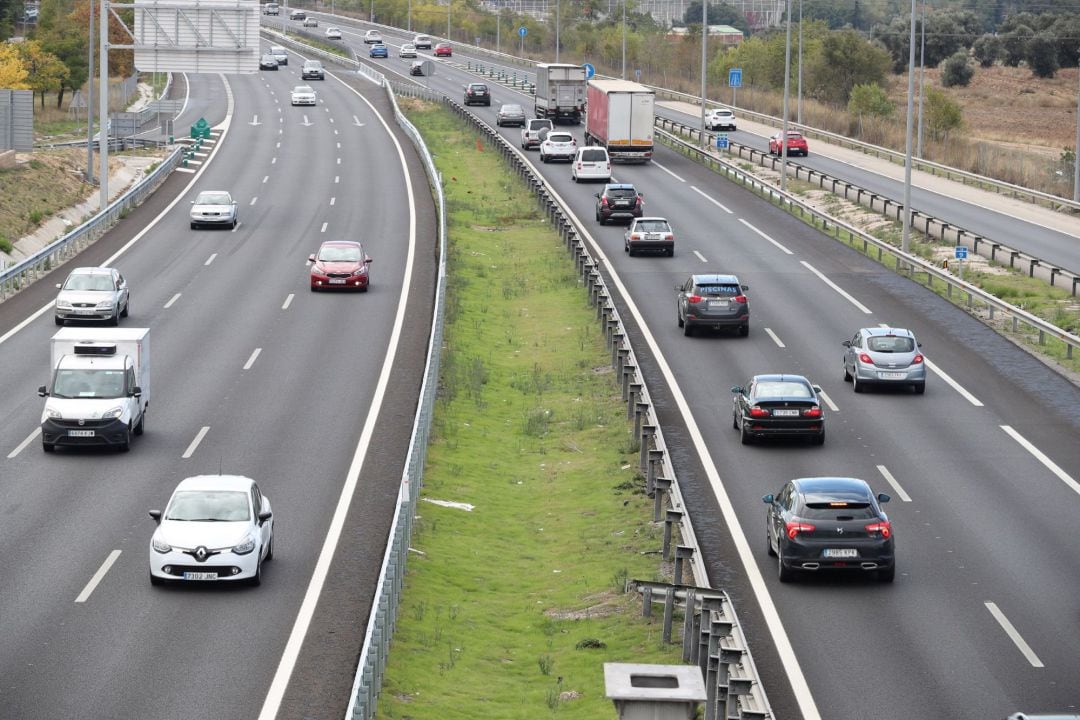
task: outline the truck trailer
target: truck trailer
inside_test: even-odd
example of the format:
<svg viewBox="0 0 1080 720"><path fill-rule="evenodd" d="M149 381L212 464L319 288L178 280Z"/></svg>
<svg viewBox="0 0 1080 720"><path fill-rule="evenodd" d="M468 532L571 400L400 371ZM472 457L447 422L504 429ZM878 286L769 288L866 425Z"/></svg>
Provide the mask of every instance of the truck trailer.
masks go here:
<svg viewBox="0 0 1080 720"><path fill-rule="evenodd" d="M537 117L551 119L556 122L580 123L585 114L586 94L586 72L583 66L557 63L541 63L536 66L537 81L534 106Z"/></svg>
<svg viewBox="0 0 1080 720"><path fill-rule="evenodd" d="M655 92L639 83L615 79L593 79L588 81L587 99L588 103L585 136L586 145L604 145L613 161L644 162L650 161L654 150Z"/></svg>

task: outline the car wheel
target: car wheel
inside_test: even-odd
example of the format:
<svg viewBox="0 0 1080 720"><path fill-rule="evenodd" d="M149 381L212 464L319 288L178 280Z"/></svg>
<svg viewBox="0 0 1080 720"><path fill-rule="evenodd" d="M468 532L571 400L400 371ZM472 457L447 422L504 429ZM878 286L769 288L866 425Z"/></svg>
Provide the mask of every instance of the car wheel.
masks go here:
<svg viewBox="0 0 1080 720"><path fill-rule="evenodd" d="M237 227L238 223L238 218L234 217L232 221L231 227L234 229Z"/></svg>
<svg viewBox="0 0 1080 720"><path fill-rule="evenodd" d="M732 428L738 430L739 426L736 413L733 410L732 417Z"/></svg>
<svg viewBox="0 0 1080 720"><path fill-rule="evenodd" d="M134 429L134 433L136 436L140 436L144 434L145 426L146 411L145 408L139 420Z"/></svg>
<svg viewBox="0 0 1080 720"><path fill-rule="evenodd" d="M781 583L788 583L795 579L795 571L789 568L785 567L783 560L782 544L778 543L778 551L777 555L778 561L778 578Z"/></svg>
<svg viewBox="0 0 1080 720"><path fill-rule="evenodd" d="M595 217L596 221L601 225L605 225L605 221L597 210Z"/></svg>
<svg viewBox="0 0 1080 720"><path fill-rule="evenodd" d="M193 229L197 229L198 227L197 223L192 222L191 224L190 222L190 228Z"/></svg>
<svg viewBox="0 0 1080 720"><path fill-rule="evenodd" d="M268 544L268 548L266 556L264 561L269 561L273 559L274 555L274 539L273 532L271 532L270 541Z"/></svg>
<svg viewBox="0 0 1080 720"><path fill-rule="evenodd" d="M844 369L843 382L849 382L852 380L852 376L847 367L846 362L844 365Z"/></svg>
<svg viewBox="0 0 1080 720"><path fill-rule="evenodd" d="M109 324L113 326L119 326L121 313L119 307L117 307L113 315L110 319Z"/></svg>
<svg viewBox="0 0 1080 720"><path fill-rule="evenodd" d="M121 452L128 452L130 449L132 434L132 429L129 425L125 431L124 440L120 443L118 447Z"/></svg>
<svg viewBox="0 0 1080 720"><path fill-rule="evenodd" d="M55 317L54 318L55 325L60 326L64 326L65 322L62 318L53 316Z"/></svg>
<svg viewBox="0 0 1080 720"><path fill-rule="evenodd" d="M247 584L253 587L257 587L261 585L262 579L261 577L262 573L261 568L262 562L261 560L257 560L256 570L253 576L247 580Z"/></svg>
<svg viewBox="0 0 1080 720"><path fill-rule="evenodd" d="M43 439L42 445L43 451L47 453L54 453L56 448L55 444L46 442Z"/></svg>
<svg viewBox="0 0 1080 720"><path fill-rule="evenodd" d="M166 581L162 578L160 578L150 573L149 576L151 586L160 586L164 585Z"/></svg>
<svg viewBox="0 0 1080 720"><path fill-rule="evenodd" d="M740 436L741 444L745 445L749 445L753 443L753 438L747 430L744 422L740 426Z"/></svg>
<svg viewBox="0 0 1080 720"><path fill-rule="evenodd" d="M743 337L748 337L750 329L748 325L744 325L739 327L739 335Z"/></svg>
<svg viewBox="0 0 1080 720"><path fill-rule="evenodd" d="M768 526L767 524L766 533L767 547L767 551L768 555L776 558L777 554L772 545L771 535L770 535Z"/></svg>
<svg viewBox="0 0 1080 720"><path fill-rule="evenodd" d="M683 327L684 327L685 322L680 312L677 311L677 319L678 327L682 328Z"/></svg>
<svg viewBox="0 0 1080 720"><path fill-rule="evenodd" d="M693 328L691 324L687 322L683 322L679 324L683 326L683 332L684 336L689 337L693 335Z"/></svg>
<svg viewBox="0 0 1080 720"><path fill-rule="evenodd" d="M895 561L894 564L886 568L879 569L876 571L877 579L882 582L887 583L893 582L895 577Z"/></svg>
<svg viewBox="0 0 1080 720"><path fill-rule="evenodd" d="M855 393L863 393L865 388L863 384L859 382L857 374L852 376L852 383L853 389Z"/></svg>
<svg viewBox="0 0 1080 720"><path fill-rule="evenodd" d="M913 387L915 394L924 394L925 390L925 383L920 383L913 385Z"/></svg>
<svg viewBox="0 0 1080 720"><path fill-rule="evenodd" d="M820 446L824 445L825 441L825 432L823 428L821 433L811 438L811 443L814 445Z"/></svg>
<svg viewBox="0 0 1080 720"><path fill-rule="evenodd" d="M130 299L125 303L125 304L121 313L121 317L125 318L129 316L129 309Z"/></svg>
<svg viewBox="0 0 1080 720"><path fill-rule="evenodd" d="M674 248L669 248L666 253L668 257L674 257L675 253Z"/></svg>

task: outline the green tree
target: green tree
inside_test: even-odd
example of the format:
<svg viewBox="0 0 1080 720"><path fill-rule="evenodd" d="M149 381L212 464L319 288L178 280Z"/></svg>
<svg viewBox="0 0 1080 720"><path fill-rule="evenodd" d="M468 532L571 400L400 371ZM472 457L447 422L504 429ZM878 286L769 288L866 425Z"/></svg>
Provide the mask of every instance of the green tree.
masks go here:
<svg viewBox="0 0 1080 720"><path fill-rule="evenodd" d="M884 83L890 64L890 57L887 51L865 40L861 34L851 29L828 32L821 40L819 49L808 58L804 54L804 63L807 68L804 78L809 95L830 103L846 104L854 87L861 84Z"/></svg>
<svg viewBox="0 0 1080 720"><path fill-rule="evenodd" d="M973 43L973 53L980 66L986 68L991 67L1001 56L1003 52L1003 41L998 37L991 34L984 34Z"/></svg>
<svg viewBox="0 0 1080 720"><path fill-rule="evenodd" d="M746 16L730 5L724 4L718 4L710 2L708 6L708 21L710 25L730 25L742 31L745 35L749 35L751 31ZM703 3L699 0L693 0L687 8L682 18L685 25L696 25L700 28L702 20L702 11Z"/></svg>
<svg viewBox="0 0 1080 720"><path fill-rule="evenodd" d="M889 119L893 114L895 109L893 104L889 99L887 92L879 85L875 83L858 84L852 89L848 103L848 112L858 117L858 129L861 136L864 118L874 118Z"/></svg>
<svg viewBox="0 0 1080 720"><path fill-rule="evenodd" d="M1026 56L1028 43L1034 35L1034 30L1028 26L1021 25L1005 33L998 33L1003 43L1004 63L1011 67L1016 67Z"/></svg>
<svg viewBox="0 0 1080 720"><path fill-rule="evenodd" d="M88 76L88 46L87 29L89 22L89 3L84 0L79 0L75 8L59 22L49 22L38 30L36 38L41 44L43 50L57 57L67 69L68 73L57 94L57 107L61 109L66 89L74 90L82 87Z"/></svg>
<svg viewBox="0 0 1080 720"><path fill-rule="evenodd" d="M927 127L933 138L947 141L950 132L963 128L963 116L961 106L954 101L943 91L928 85L925 90L925 111Z"/></svg>
<svg viewBox="0 0 1080 720"><path fill-rule="evenodd" d="M48 91L59 91L67 77L68 73L67 69L57 57L43 50L40 44L36 41L26 41L16 46L28 73L27 84L35 93L40 94L41 106L44 107L45 96Z"/></svg>
<svg viewBox="0 0 1080 720"><path fill-rule="evenodd" d="M941 80L944 87L963 86L967 86L974 74L974 70L970 65L968 56L965 51L959 51L946 60L943 66Z"/></svg>
<svg viewBox="0 0 1080 720"><path fill-rule="evenodd" d="M1080 14L1062 14L1049 29L1057 36L1058 62L1060 67L1076 67L1080 58Z"/></svg>
<svg viewBox="0 0 1080 720"><path fill-rule="evenodd" d="M24 63L17 46L9 42L0 43L0 88L9 89L30 89L28 82L29 73Z"/></svg>
<svg viewBox="0 0 1080 720"><path fill-rule="evenodd" d="M1057 37L1053 32L1048 30L1037 33L1027 44L1026 60L1035 75L1042 78L1052 78L1060 67L1058 61Z"/></svg>

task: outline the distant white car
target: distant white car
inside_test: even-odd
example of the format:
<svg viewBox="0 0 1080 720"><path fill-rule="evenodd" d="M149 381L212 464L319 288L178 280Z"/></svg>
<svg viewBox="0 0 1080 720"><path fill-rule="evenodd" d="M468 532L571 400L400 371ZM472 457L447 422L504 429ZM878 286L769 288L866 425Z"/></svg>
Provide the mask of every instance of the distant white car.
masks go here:
<svg viewBox="0 0 1080 720"><path fill-rule="evenodd" d="M402 44L399 50L399 57L404 58L417 58L417 48L412 44Z"/></svg>
<svg viewBox="0 0 1080 720"><path fill-rule="evenodd" d="M316 105L316 95L314 89L310 86L306 85L294 86L291 95L291 103L293 106L304 105L308 105L312 106Z"/></svg>
<svg viewBox="0 0 1080 720"><path fill-rule="evenodd" d="M611 174L611 165L609 156L606 148L597 146L587 146L578 148L575 156L571 162L571 175L574 182L591 180L610 182Z"/></svg>
<svg viewBox="0 0 1080 720"><path fill-rule="evenodd" d="M383 40L380 31L372 29L366 32L363 40L365 44L382 44Z"/></svg>
<svg viewBox="0 0 1080 720"><path fill-rule="evenodd" d="M271 45L268 53L273 56L277 60L279 65L288 65L288 54L285 48L281 46Z"/></svg>
<svg viewBox="0 0 1080 720"><path fill-rule="evenodd" d="M118 326L120 317L128 317L129 290L127 283L119 271L114 268L104 267L81 267L73 269L64 282L55 286L60 290L55 302L55 325L64 325L67 320L102 320Z"/></svg>
<svg viewBox="0 0 1080 720"><path fill-rule="evenodd" d="M708 129L713 130L736 130L735 114L731 109L717 108L709 111L705 117L705 124Z"/></svg>
<svg viewBox="0 0 1080 720"><path fill-rule="evenodd" d="M238 223L238 204L227 191L202 191L192 202L192 207L190 213L190 225L192 229L204 226L226 226L235 228Z"/></svg>
<svg viewBox="0 0 1080 720"><path fill-rule="evenodd" d="M413 43L417 49L426 49L431 50L433 42L431 36L424 34L419 34L414 37Z"/></svg>
<svg viewBox="0 0 1080 720"><path fill-rule="evenodd" d="M273 558L273 535L274 517L269 499L263 495L255 481L247 477L230 475L202 475L186 478L176 487L164 512L150 509L149 514L158 524L149 546L149 572L151 584L160 585L170 581L228 581L259 585L262 578L262 563Z"/></svg>
<svg viewBox="0 0 1080 720"><path fill-rule="evenodd" d="M313 16L307 16L302 23L303 27L318 27L318 20Z"/></svg>
<svg viewBox="0 0 1080 720"><path fill-rule="evenodd" d="M342 34L340 29L336 27L331 26L326 29L325 34L326 39L342 40Z"/></svg>
<svg viewBox="0 0 1080 720"><path fill-rule="evenodd" d="M578 150L576 141L571 133L564 131L550 131L540 145L539 153L541 162L547 163L555 160L572 161Z"/></svg>

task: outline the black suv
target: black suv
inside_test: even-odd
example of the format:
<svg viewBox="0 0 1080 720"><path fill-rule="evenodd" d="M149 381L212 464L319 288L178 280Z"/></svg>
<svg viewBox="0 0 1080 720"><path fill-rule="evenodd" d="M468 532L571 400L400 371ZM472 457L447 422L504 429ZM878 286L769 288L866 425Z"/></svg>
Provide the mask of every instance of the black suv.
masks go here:
<svg viewBox="0 0 1080 720"><path fill-rule="evenodd" d="M489 93L488 88L485 83L470 83L465 87L464 100L464 105L481 104L489 107L491 103L491 97Z"/></svg>
<svg viewBox="0 0 1080 720"><path fill-rule="evenodd" d="M595 210L596 220L602 225L613 219L625 219L629 220L643 216L643 196L635 189L634 185L625 183L612 183L605 185L603 190L596 194L597 201Z"/></svg>
<svg viewBox="0 0 1080 720"><path fill-rule="evenodd" d="M302 70L302 79L306 80L313 79L324 80L324 68L321 62L316 60L309 60L304 63Z"/></svg>

